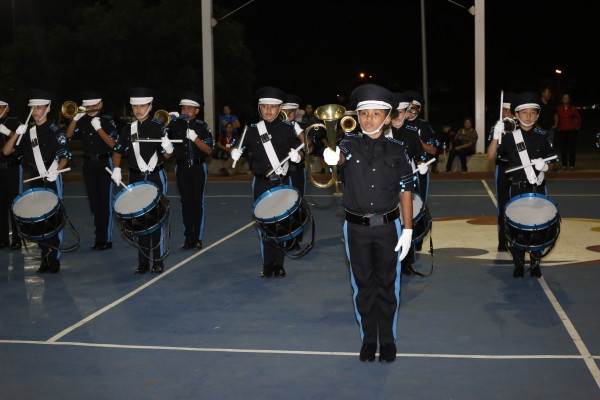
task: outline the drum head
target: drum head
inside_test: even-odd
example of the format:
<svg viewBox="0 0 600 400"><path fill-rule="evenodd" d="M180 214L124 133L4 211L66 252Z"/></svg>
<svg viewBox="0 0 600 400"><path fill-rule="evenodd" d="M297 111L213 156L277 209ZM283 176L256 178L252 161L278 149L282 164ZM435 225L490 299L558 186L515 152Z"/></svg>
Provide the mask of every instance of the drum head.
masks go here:
<svg viewBox="0 0 600 400"><path fill-rule="evenodd" d="M287 215L290 210L293 211L299 202L299 193L297 189L291 186L281 186L269 190L262 194L254 203L254 214L257 219L265 220L278 219L279 217Z"/></svg>
<svg viewBox="0 0 600 400"><path fill-rule="evenodd" d="M412 192L413 217L413 224L421 218L423 210L423 202L419 194L415 192ZM401 224L404 225L403 219L402 216L402 212L401 212L400 212L400 216ZM400 211L401 211L401 203L399 203L400 209Z"/></svg>
<svg viewBox="0 0 600 400"><path fill-rule="evenodd" d="M43 219L55 211L59 204L59 199L55 192L51 190L42 188L35 188L26 191L15 198L12 207L12 211L16 218L21 219L34 220Z"/></svg>
<svg viewBox="0 0 600 400"><path fill-rule="evenodd" d="M136 183L128 186L130 190L124 188L116 195L114 205L114 213L121 215L135 215L144 213L145 210L155 205L159 198L159 188L154 183L148 182L136 182Z"/></svg>
<svg viewBox="0 0 600 400"><path fill-rule="evenodd" d="M515 223L524 228L537 228L546 226L550 223L557 217L558 211L557 207L554 202L545 196L529 194L517 197L511 200L507 205L505 211L505 216L511 223Z"/></svg>

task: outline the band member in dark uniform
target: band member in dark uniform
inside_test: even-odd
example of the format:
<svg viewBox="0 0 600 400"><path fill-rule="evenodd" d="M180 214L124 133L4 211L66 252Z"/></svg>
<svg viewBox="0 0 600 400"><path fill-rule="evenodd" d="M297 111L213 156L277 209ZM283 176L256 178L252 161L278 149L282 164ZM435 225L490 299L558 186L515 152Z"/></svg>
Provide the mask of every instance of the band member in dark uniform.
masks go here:
<svg viewBox="0 0 600 400"><path fill-rule="evenodd" d="M263 87L257 91L259 113L262 120L256 124L252 124L240 144L240 148L248 149L253 156L252 171L255 176L253 182L253 195L254 201L267 191L281 185L289 185L289 163L301 163L304 152L296 150L301 143L291 123L280 119L279 114L285 98L285 93L279 89L272 87ZM264 240L263 233L259 232L261 236L261 252L263 256L263 266L260 274L261 278L274 276L282 278L286 275L284 264L285 253L281 247L268 240ZM243 151L239 149L233 149L231 155L234 160L239 160ZM275 167L275 172L267 178L266 174ZM281 166L281 161L287 156L291 157Z"/></svg>
<svg viewBox="0 0 600 400"><path fill-rule="evenodd" d="M394 102L393 94L381 86L366 84L355 89L351 95L350 104L355 104L362 135L349 133L341 141L335 152L328 147L324 152L325 161L330 165L339 165L343 168L345 180L342 203L346 211L344 230L347 255L349 260L355 310L360 329L362 344L359 359L363 361L374 361L378 341L380 350L379 361L392 363L396 357L396 322L400 296L400 262L408 253L411 243L413 214L412 209L412 191L414 187L414 174L402 143L383 134L384 124L390 124L390 115ZM400 226L400 211L405 222L405 230ZM401 211L397 205L400 197Z"/></svg>
<svg viewBox="0 0 600 400"><path fill-rule="evenodd" d="M214 147L214 142L211 130L205 122L198 118L199 110L205 105L202 99L198 94L188 91L180 93L181 116L187 115L187 117L171 121L168 127L169 138L182 140L182 144L176 144L174 153L177 163L175 170L177 185L181 201L181 213L185 240L181 249L201 249L205 218L204 207L204 195L208 175L205 159L212 154Z"/></svg>
<svg viewBox="0 0 600 400"><path fill-rule="evenodd" d="M51 109L52 95L44 90L35 89L30 91L28 95L29 101L28 105L32 108L31 117L36 123L32 126L20 125L16 130L17 135L11 136L4 146L3 153L6 157L16 151L17 158L21 156L31 165L32 177L41 176L42 178L31 181L31 187L41 187L53 190L62 201L63 189L63 180L59 171L65 168L71 158L66 135L56 124L48 120L47 116ZM63 229L57 234L37 242L41 252L41 263L37 273L57 273L60 269L60 259L61 255L60 246L63 235ZM22 134L22 140L17 144L18 138Z"/></svg>
<svg viewBox="0 0 600 400"><path fill-rule="evenodd" d="M509 184L509 194L510 198L526 193L546 194L546 188L544 176L544 172L548 170L548 164L543 160L555 155L545 131L534 126L539 116L540 99L538 94L531 92L525 92L518 95L511 106L514 110L519 123L519 128L503 136L499 129L495 129L494 136L489 145L492 149L491 155L493 155L493 149L497 149L497 157L506 159L509 168L528 165L510 173L508 180ZM521 279L524 275L525 251L509 246L508 250L512 254L514 265L513 277ZM540 259L535 252L530 255L530 276L541 277ZM501 143L499 144L500 137L502 137Z"/></svg>
<svg viewBox="0 0 600 400"><path fill-rule="evenodd" d="M82 101L81 107L68 126L66 134L68 138L78 138L82 139L83 151L82 172L95 227L95 241L92 250L104 250L112 248L112 230L113 226L112 207L112 199L113 183L105 168L112 169L112 151L115 146L118 135L118 131L113 116L102 112L103 106L102 94L92 91L81 92Z"/></svg>
<svg viewBox="0 0 600 400"><path fill-rule="evenodd" d="M507 174L505 174L507 163L506 161L496 157L497 150L495 146L488 145L487 153L488 157L496 160L495 175L496 195L497 203L498 243L497 250L501 252L507 252L504 219L504 210L510 198L509 195L510 183ZM504 119L508 117L507 124L511 126L509 130L513 129L510 121L514 121L514 127L516 130L516 119L511 110L511 103L514 101L516 94L511 92L503 94L502 111L502 119L496 122L491 133L492 137L488 139L488 142L495 138L497 142L504 133L505 129Z"/></svg>
<svg viewBox="0 0 600 400"><path fill-rule="evenodd" d="M124 127L119 136L113 154L113 160L114 168L111 176L116 185L121 185L122 175L120 166L122 155L128 154L129 184L149 181L157 185L161 193L166 197L167 191L167 179L162 158L170 158L173 151L173 145L167 135L166 128L162 120L150 117L155 92L147 88L139 87L130 90L130 102L136 120ZM139 238L138 257L138 267L135 271L136 274L145 274L150 268L150 261L153 261L151 273L162 273L164 269L164 259L167 255L166 230L164 224L160 229ZM162 142L138 142L140 138L160 139Z"/></svg>
<svg viewBox="0 0 600 400"><path fill-rule="evenodd" d="M21 239L18 233L14 220L11 216L11 205L14 198L22 192L23 169L20 161L15 153L6 156L0 152L0 181L3 185L3 189L0 193L0 248L9 247L12 249L17 249L21 248ZM0 146L4 146L11 136L15 135L15 131L21 124L17 118L9 116L11 100L3 94L0 94ZM9 230L12 226L12 237L9 242Z"/></svg>

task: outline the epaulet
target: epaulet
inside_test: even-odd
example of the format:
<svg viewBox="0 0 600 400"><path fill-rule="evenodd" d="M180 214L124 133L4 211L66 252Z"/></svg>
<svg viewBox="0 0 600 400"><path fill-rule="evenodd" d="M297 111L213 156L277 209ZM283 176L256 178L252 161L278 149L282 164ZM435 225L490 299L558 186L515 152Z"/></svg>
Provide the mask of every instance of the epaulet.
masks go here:
<svg viewBox="0 0 600 400"><path fill-rule="evenodd" d="M398 140L392 137L387 137L386 135L386 138L388 141L402 145L404 145L404 142Z"/></svg>
<svg viewBox="0 0 600 400"><path fill-rule="evenodd" d="M257 123L253 123L249 126L255 128L257 127Z"/></svg>
<svg viewBox="0 0 600 400"><path fill-rule="evenodd" d="M547 131L543 129L536 127L534 127L533 131L538 134L543 135L545 136L547 133Z"/></svg>
<svg viewBox="0 0 600 400"><path fill-rule="evenodd" d="M50 125L50 129L54 132L60 131L62 129L54 123L51 123Z"/></svg>
<svg viewBox="0 0 600 400"><path fill-rule="evenodd" d="M411 131L418 132L418 127L411 125L405 125L405 127L406 129Z"/></svg>
<svg viewBox="0 0 600 400"><path fill-rule="evenodd" d="M158 118L154 118L154 116L151 120L151 121L160 125L164 125L164 124L163 120L162 120Z"/></svg>
<svg viewBox="0 0 600 400"><path fill-rule="evenodd" d="M284 120L281 121L286 124L291 126L293 125L292 121Z"/></svg>
<svg viewBox="0 0 600 400"><path fill-rule="evenodd" d="M360 138L362 135L354 133L345 133L346 138L347 137L356 138Z"/></svg>

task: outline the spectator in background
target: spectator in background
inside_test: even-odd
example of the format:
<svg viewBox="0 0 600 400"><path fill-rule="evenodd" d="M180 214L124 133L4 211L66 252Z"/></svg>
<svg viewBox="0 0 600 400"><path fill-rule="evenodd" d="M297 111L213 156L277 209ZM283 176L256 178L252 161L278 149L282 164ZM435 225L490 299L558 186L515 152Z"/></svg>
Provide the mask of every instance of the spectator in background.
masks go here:
<svg viewBox="0 0 600 400"><path fill-rule="evenodd" d="M227 105L225 105L222 110L222 115L219 116L219 122L220 126L219 133L224 135L227 122L228 123L231 123L233 127L233 133L238 135L238 129L240 128L241 124L237 116L231 113L231 108Z"/></svg>
<svg viewBox="0 0 600 400"><path fill-rule="evenodd" d="M455 136L452 142L452 147L449 153L445 171L450 173L454 159L458 154L461 164L461 168L462 172L468 172L466 157L475 153L475 147L478 139L478 135L476 131L473 127L473 120L470 118L465 118L463 124L463 128L461 128Z"/></svg>
<svg viewBox="0 0 600 400"><path fill-rule="evenodd" d="M239 136L233 132L234 128L232 123L227 123L224 134L220 135L217 144L217 146L219 149L226 157L222 159L226 160L225 166L220 170L221 175L225 176L231 174L235 174L239 170L240 162L236 163L236 169L233 168L233 160L230 155L232 150L238 146L239 142Z"/></svg>
<svg viewBox="0 0 600 400"><path fill-rule="evenodd" d="M576 145L578 133L581 128L581 116L576 108L571 102L571 98L570 94L566 93L562 95L562 104L556 108L558 116L558 139L560 143L563 168L566 172L567 168L571 171L575 170L576 154Z"/></svg>
<svg viewBox="0 0 600 400"><path fill-rule="evenodd" d="M315 123L319 123L320 122L316 117L314 114L314 108L312 104L308 103L305 106L304 114L302 116L301 124L302 128L306 129L309 126Z"/></svg>
<svg viewBox="0 0 600 400"><path fill-rule="evenodd" d="M453 139L457 132L453 128L451 122L445 122L442 126L442 131L440 139L440 144L442 151L444 154L448 153Z"/></svg>

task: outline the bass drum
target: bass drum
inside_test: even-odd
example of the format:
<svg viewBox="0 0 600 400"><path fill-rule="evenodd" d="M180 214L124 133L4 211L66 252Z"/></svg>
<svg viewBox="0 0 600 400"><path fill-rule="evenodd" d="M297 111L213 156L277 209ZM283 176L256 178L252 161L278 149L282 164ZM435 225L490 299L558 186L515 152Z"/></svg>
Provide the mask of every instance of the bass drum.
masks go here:
<svg viewBox="0 0 600 400"><path fill-rule="evenodd" d="M413 216L413 224L412 245L422 242L431 229L432 221L427 205L424 204L420 195L416 192L412 192ZM402 217L402 211L400 213L400 217L403 229L404 227L404 223ZM401 211L401 204L399 204L400 210Z"/></svg>

